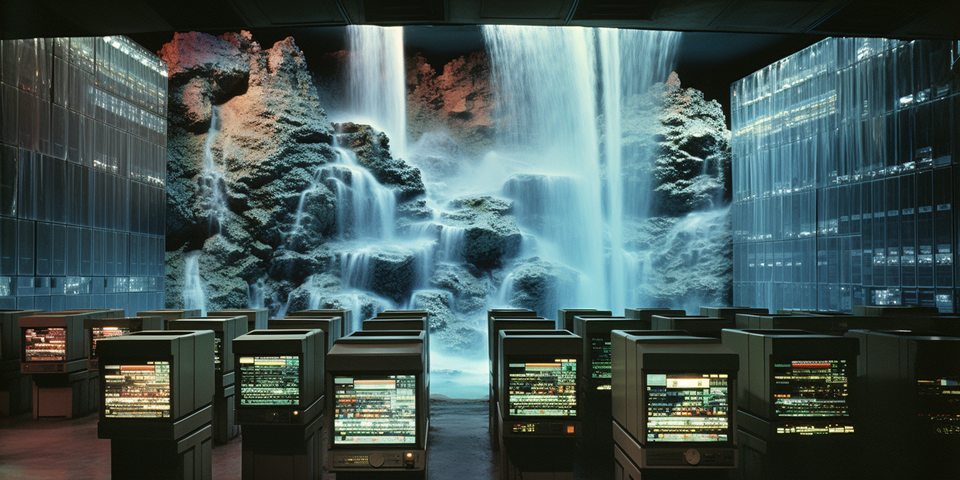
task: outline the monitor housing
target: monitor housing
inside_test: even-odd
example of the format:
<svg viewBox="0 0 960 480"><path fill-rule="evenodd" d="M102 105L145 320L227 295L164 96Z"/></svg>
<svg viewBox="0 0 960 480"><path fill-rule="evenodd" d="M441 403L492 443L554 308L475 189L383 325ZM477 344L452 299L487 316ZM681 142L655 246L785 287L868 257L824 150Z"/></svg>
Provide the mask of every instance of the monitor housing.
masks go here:
<svg viewBox="0 0 960 480"><path fill-rule="evenodd" d="M687 314L685 310L681 310L660 308L636 308L632 309L625 309L625 317L633 319L641 320L645 322L641 330L653 330L652 316L656 315L672 317L673 316L686 316Z"/></svg>
<svg viewBox="0 0 960 480"><path fill-rule="evenodd" d="M573 320L573 332L583 338L583 350L581 355L584 360L584 364L580 370L580 375L584 381L584 394L590 394L596 391L604 391L609 392L611 388L611 331L616 330L626 330L643 329L647 322L639 319L632 319L624 317L599 317L575 316Z"/></svg>
<svg viewBox="0 0 960 480"><path fill-rule="evenodd" d="M652 326L653 330L684 330L695 336L708 336L720 339L720 332L725 328L735 328L735 317L681 316L673 317L658 315L651 316Z"/></svg>
<svg viewBox="0 0 960 480"><path fill-rule="evenodd" d="M501 330L499 334L497 392L500 433L505 440L509 437L524 438L538 437L575 438L582 434L582 413L579 392L582 387L579 370L583 364L583 349L581 337L565 330Z"/></svg>
<svg viewBox="0 0 960 480"><path fill-rule="evenodd" d="M708 307L700 306L700 316L726 318L730 320L735 320L737 314L743 313L746 314L767 315L771 314L768 309L760 308L755 308L739 306L725 307Z"/></svg>
<svg viewBox="0 0 960 480"><path fill-rule="evenodd" d="M337 317L341 319L341 329L339 336L345 335L348 330L355 330L352 311L344 309L315 309L311 310L304 310L286 314L284 318L290 319L297 318L320 318Z"/></svg>
<svg viewBox="0 0 960 480"><path fill-rule="evenodd" d="M323 410L324 382L324 353L325 338L322 330L290 329L254 330L233 340L233 350L235 361L236 389L235 398L236 424L241 425L304 425L314 420Z"/></svg>
<svg viewBox="0 0 960 480"><path fill-rule="evenodd" d="M578 316L591 317L611 317L613 316L612 312L608 310L586 309L559 309L557 317L557 329L562 329L574 332L574 317Z"/></svg>
<svg viewBox="0 0 960 480"><path fill-rule="evenodd" d="M100 438L181 438L211 421L211 404L214 393L213 353L214 333L208 330L200 331L146 331L134 332L129 335L101 339L98 344L100 383L100 408L98 429Z"/></svg>
<svg viewBox="0 0 960 480"><path fill-rule="evenodd" d="M276 319L268 319L268 329L320 329L324 331L325 335L325 351L329 351L332 347L335 341L343 336L343 321L341 317L337 316L324 317L326 318L314 317L303 317Z"/></svg>
<svg viewBox="0 0 960 480"><path fill-rule="evenodd" d="M19 317L21 373L28 374L68 373L86 369L87 360L84 339L84 320L89 317L83 314L45 314Z"/></svg>
<svg viewBox="0 0 960 480"><path fill-rule="evenodd" d="M369 336L365 334L345 337L337 341L327 356L328 420L328 469L335 472L410 471L423 471L426 467L426 450L429 419L429 397L426 387L424 332L418 332L417 336Z"/></svg>
<svg viewBox="0 0 960 480"><path fill-rule="evenodd" d="M163 318L152 316L144 317L106 318L84 319L84 327L85 343L87 350L87 370L98 370L98 364L97 347L98 341L104 338L127 335L131 333L146 330L164 330Z"/></svg>
<svg viewBox="0 0 960 480"><path fill-rule="evenodd" d="M247 317L248 321L247 331L259 329L268 329L268 319L269 313L268 309L230 309L226 310L207 312L207 317L224 317L243 316Z"/></svg>
<svg viewBox="0 0 960 480"><path fill-rule="evenodd" d="M169 322L170 329L181 330L211 330L215 333L214 356L214 366L216 382L218 388L233 384L235 380L235 357L233 351L233 340L243 334L247 326L247 316L231 316L229 317L204 317L177 319Z"/></svg>
<svg viewBox="0 0 960 480"><path fill-rule="evenodd" d="M812 333L800 330L729 329L722 332L723 344L740 354L739 427L763 439L779 438L784 440L796 437L852 435L857 431L857 417L854 404L857 397L856 382L859 346L853 339Z"/></svg>
<svg viewBox="0 0 960 480"><path fill-rule="evenodd" d="M164 322L164 331L169 329L168 323L174 320L201 317L201 309L159 309L157 310L145 311L137 312L137 316L158 316L162 318Z"/></svg>
<svg viewBox="0 0 960 480"><path fill-rule="evenodd" d="M634 335L624 331L614 331L612 335L613 371L612 384L615 452L632 463L632 469L717 468L737 468L737 373L739 366L738 355L712 338L685 336L660 336Z"/></svg>

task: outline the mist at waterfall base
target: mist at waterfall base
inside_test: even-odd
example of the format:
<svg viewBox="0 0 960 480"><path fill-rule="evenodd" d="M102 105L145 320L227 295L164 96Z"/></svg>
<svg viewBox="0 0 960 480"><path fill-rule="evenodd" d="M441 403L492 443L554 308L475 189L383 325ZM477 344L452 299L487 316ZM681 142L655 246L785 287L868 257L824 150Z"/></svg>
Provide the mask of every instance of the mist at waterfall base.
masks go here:
<svg viewBox="0 0 960 480"><path fill-rule="evenodd" d="M644 292L656 287L646 283L652 252L631 247L627 225L638 223L651 214L651 184L627 183L625 170L654 162L654 152L623 143L625 106L655 83L664 82L671 71L680 40L679 33L606 29L485 26L483 30L497 101L494 148L479 157L464 154L445 131L428 132L417 139L407 139L404 55L401 27L350 26L347 31L350 53L343 105L327 112L332 121L368 124L388 134L392 155L420 168L432 217L398 226L396 193L380 183L359 163L351 151L336 144L337 161L317 167L312 184L302 194L292 227L282 232L287 244L297 242L301 231L311 225L302 200L321 183L331 188L337 199L337 234L328 242L344 253L337 258L341 289L336 296L336 305L353 310L354 323L344 327L345 335L360 328L361 321L384 309L426 309L431 298L445 300L451 311L476 338L486 338L485 309L528 306L516 304L517 272L534 259L555 267L567 277L535 301L539 315L553 319L558 308L596 308L620 312L629 307L648 306ZM444 264L464 265L464 226L454 221L457 198L489 196L511 200L522 239L518 253L494 265L479 267L479 277L487 292L483 307L459 312L449 292L432 287L430 277ZM452 350L434 339L431 352L432 392L456 398L485 398L488 379L486 341L475 341L471 350ZM376 255L414 256L415 286L406 299L385 298L371 291ZM204 308L202 283L197 272L196 255L188 255L184 298L187 308ZM270 308L272 316L283 316L289 305L289 299L266 298L258 284L251 284L249 307ZM695 231L704 221L729 214L725 209L691 213L668 233L677 236L679 228ZM204 178L208 178L212 229L216 227L217 201L216 160L207 163L205 149ZM309 309L331 304L319 285L309 285ZM431 168L430 160L443 156L449 168ZM216 134L217 123L211 123L209 137Z"/></svg>

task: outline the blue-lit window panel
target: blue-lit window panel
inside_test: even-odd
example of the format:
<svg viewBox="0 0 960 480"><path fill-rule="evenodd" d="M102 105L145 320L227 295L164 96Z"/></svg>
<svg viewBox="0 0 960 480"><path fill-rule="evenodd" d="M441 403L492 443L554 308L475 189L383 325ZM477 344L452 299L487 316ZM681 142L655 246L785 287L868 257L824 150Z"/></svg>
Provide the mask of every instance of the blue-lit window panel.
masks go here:
<svg viewBox="0 0 960 480"><path fill-rule="evenodd" d="M918 168L931 168L934 164L932 110L930 102L918 105L912 110L914 119L913 122L912 140L914 152L914 158L916 159Z"/></svg>
<svg viewBox="0 0 960 480"><path fill-rule="evenodd" d="M94 168L96 164L95 161L95 155L96 127L99 123L90 118L85 118L81 122L82 129L81 148L81 153L80 157L83 165L89 168Z"/></svg>
<svg viewBox="0 0 960 480"><path fill-rule="evenodd" d="M56 204L55 199L59 197L60 192L55 191L55 162L59 161L47 155L39 155L40 175L37 182L37 219L44 221L52 221Z"/></svg>
<svg viewBox="0 0 960 480"><path fill-rule="evenodd" d="M66 244L67 240L66 231L66 226L59 224L52 224L53 248L51 270L51 275L58 276L62 276L66 274Z"/></svg>
<svg viewBox="0 0 960 480"><path fill-rule="evenodd" d="M10 296L8 297L0 295L0 310L17 310L17 297ZM2 278L0 278L0 282L2 282Z"/></svg>
<svg viewBox="0 0 960 480"><path fill-rule="evenodd" d="M16 285L16 296L34 296L36 289L36 279L32 276L19 276L15 277Z"/></svg>
<svg viewBox="0 0 960 480"><path fill-rule="evenodd" d="M895 114L897 125L896 145L898 161L902 170L912 170L917 167L913 139L914 109L899 110Z"/></svg>
<svg viewBox="0 0 960 480"><path fill-rule="evenodd" d="M0 276L10 276L18 274L18 266L19 258L17 248L19 240L18 229L18 221L13 218L0 217L0 230L3 234L0 234Z"/></svg>
<svg viewBox="0 0 960 480"><path fill-rule="evenodd" d="M852 265L851 244L851 238L848 236L839 237L840 247L839 258L840 276L839 280L841 284L849 285L852 281Z"/></svg>
<svg viewBox="0 0 960 480"><path fill-rule="evenodd" d="M933 173L929 170L917 173L917 185L916 192L917 206L917 264L918 286L923 287L934 287L934 257L935 253L934 234L933 177Z"/></svg>
<svg viewBox="0 0 960 480"><path fill-rule="evenodd" d="M82 151L82 134L84 126L82 122L85 121L85 117L74 111L67 110L68 121L67 122L66 156L68 161L79 164L82 163L81 155Z"/></svg>
<svg viewBox="0 0 960 480"><path fill-rule="evenodd" d="M778 242L772 242L774 254L773 263L773 277L772 282L781 283L784 281L783 275L784 269L784 242Z"/></svg>
<svg viewBox="0 0 960 480"><path fill-rule="evenodd" d="M66 159L67 153L67 143L69 140L69 113L64 107L56 105L51 105L51 138L52 142L51 155L61 160Z"/></svg>
<svg viewBox="0 0 960 480"><path fill-rule="evenodd" d="M53 231L52 224L44 222L38 222L36 225L36 241L35 246L36 268L36 275L41 276L48 276L52 275L53 251Z"/></svg>
<svg viewBox="0 0 960 480"><path fill-rule="evenodd" d="M65 275L72 276L77 276L81 275L81 227L67 226L65 229Z"/></svg>
<svg viewBox="0 0 960 480"><path fill-rule="evenodd" d="M17 216L18 191L18 148L8 145L0 145L0 215L7 216Z"/></svg>
<svg viewBox="0 0 960 480"><path fill-rule="evenodd" d="M141 220L140 207L141 203L140 192L143 186L138 182L131 182L130 189L129 203L130 205L130 227L129 231L137 233L142 231L141 228Z"/></svg>
<svg viewBox="0 0 960 480"><path fill-rule="evenodd" d="M54 295L50 297L50 311L60 311L65 309L65 303L66 297L63 295Z"/></svg>
<svg viewBox="0 0 960 480"><path fill-rule="evenodd" d="M861 226L862 268L861 272L863 285L874 285L873 266L874 261L873 240L873 227L874 221L873 217L872 186L870 182L865 182L860 184L861 200Z"/></svg>
<svg viewBox="0 0 960 480"><path fill-rule="evenodd" d="M923 307L936 307L936 291L932 288L920 288L918 291L918 304Z"/></svg>
<svg viewBox="0 0 960 480"><path fill-rule="evenodd" d="M37 219L37 206L38 178L40 174L37 159L38 155L34 152L24 149L19 150L20 158L18 174L19 176L19 195L18 208L20 218L31 219Z"/></svg>
<svg viewBox="0 0 960 480"><path fill-rule="evenodd" d="M129 257L128 248L130 235L119 231L116 246L117 251L116 254L116 274L119 276L125 276L129 275Z"/></svg>
<svg viewBox="0 0 960 480"><path fill-rule="evenodd" d="M941 166L950 164L952 160L952 147L954 127L952 109L953 105L951 99L947 98L935 101L931 104L932 116L932 128L931 133L933 149L934 166Z"/></svg>
<svg viewBox="0 0 960 480"><path fill-rule="evenodd" d="M817 271L816 283L820 284L824 284L828 282L828 271L827 264L828 260L827 243L827 238L818 238L816 241L816 273Z"/></svg>
<svg viewBox="0 0 960 480"><path fill-rule="evenodd" d="M849 229L849 233L852 234L857 235L861 233L861 221L862 217L861 200L861 184L857 183L849 186L849 198L848 196L850 218Z"/></svg>
<svg viewBox="0 0 960 480"><path fill-rule="evenodd" d="M774 242L764 242L763 277L764 282L772 282L774 278Z"/></svg>
<svg viewBox="0 0 960 480"><path fill-rule="evenodd" d="M24 310L31 310L35 308L35 303L34 298L36 297L30 296L19 296L17 299L17 309Z"/></svg>
<svg viewBox="0 0 960 480"><path fill-rule="evenodd" d="M67 295L66 300L66 309L87 309L91 308L90 299L90 295Z"/></svg>
<svg viewBox="0 0 960 480"><path fill-rule="evenodd" d="M92 230L88 228L80 228L80 276L91 276L93 271L92 245L94 240Z"/></svg>
<svg viewBox="0 0 960 480"><path fill-rule="evenodd" d="M105 254L105 231L96 228L93 232L93 242L91 246L92 267L92 271L91 275L96 276L103 276L105 268L104 258Z"/></svg>
<svg viewBox="0 0 960 480"><path fill-rule="evenodd" d="M936 295L936 305L940 313L946 313L951 314L956 312L956 302L954 290L950 289L937 289L935 293Z"/></svg>
<svg viewBox="0 0 960 480"><path fill-rule="evenodd" d="M90 296L90 302L91 308L96 309L102 309L106 308L106 296L103 294L95 294Z"/></svg>
<svg viewBox="0 0 960 480"><path fill-rule="evenodd" d="M836 189L837 220L837 234L841 235L845 235L849 234L850 226L850 185L842 185Z"/></svg>
<svg viewBox="0 0 960 480"><path fill-rule="evenodd" d="M91 278L90 284L91 286L91 294L104 294L106 289L106 279L101 276L96 276Z"/></svg>
<svg viewBox="0 0 960 480"><path fill-rule="evenodd" d="M47 296L51 294L51 277L34 277L34 296Z"/></svg>
<svg viewBox="0 0 960 480"><path fill-rule="evenodd" d="M17 66L18 56L16 50L17 47L16 40L2 40L0 43L0 81L7 84L16 85L18 68Z"/></svg>
<svg viewBox="0 0 960 480"><path fill-rule="evenodd" d="M39 136L40 124L39 112L40 108L40 100L34 95L28 92L21 90L18 95L18 130L19 132L18 143L21 148L35 152L39 151L40 145L40 140Z"/></svg>
<svg viewBox="0 0 960 480"><path fill-rule="evenodd" d="M17 54L19 59L17 85L22 90L36 94L37 86L38 69L37 47L38 39L22 39L17 41ZM41 44L43 39L40 39Z"/></svg>
<svg viewBox="0 0 960 480"><path fill-rule="evenodd" d="M896 96L898 99L898 108L905 108L914 105L914 89L912 51L912 42L904 42L895 50L897 71L896 82Z"/></svg>
<svg viewBox="0 0 960 480"><path fill-rule="evenodd" d="M889 174L897 174L901 169L898 157L897 144L897 116L893 111L875 119L878 123L877 128L881 130L877 133L881 135L878 150L883 157L883 169Z"/></svg>
<svg viewBox="0 0 960 480"><path fill-rule="evenodd" d="M899 180L896 176L881 181L884 189L885 213L885 267L886 286L898 287L901 285L900 272L900 258L902 254L900 236L901 224L899 190Z"/></svg>
<svg viewBox="0 0 960 480"><path fill-rule="evenodd" d="M149 237L145 235L138 235L139 244L139 253L140 275L147 276L151 274L150 269L149 257L150 251Z"/></svg>
<svg viewBox="0 0 960 480"><path fill-rule="evenodd" d="M139 257L140 253L139 246L139 235L132 233L127 238L129 247L128 252L128 276L135 277L141 275Z"/></svg>
<svg viewBox="0 0 960 480"><path fill-rule="evenodd" d="M863 252L861 245L861 236L849 236L850 246L850 278L851 284L858 285L862 284L862 274L863 262L862 258Z"/></svg>
<svg viewBox="0 0 960 480"><path fill-rule="evenodd" d="M18 275L31 276L35 275L35 222L27 220L19 220L18 227Z"/></svg>
<svg viewBox="0 0 960 480"><path fill-rule="evenodd" d="M11 145L18 145L19 141L18 113L19 103L19 94L17 89L14 85L0 84L0 142Z"/></svg>
<svg viewBox="0 0 960 480"><path fill-rule="evenodd" d="M933 197L934 203L934 245L935 252L934 260L935 264L936 286L941 287L950 287L954 286L953 275L953 246L956 241L953 232L953 216L952 207L953 191L952 184L953 180L952 167L938 168L933 173L934 183Z"/></svg>
<svg viewBox="0 0 960 480"><path fill-rule="evenodd" d="M38 108L37 117L37 125L38 151L45 155L53 155L51 115L51 104L49 100L38 99L37 104Z"/></svg>

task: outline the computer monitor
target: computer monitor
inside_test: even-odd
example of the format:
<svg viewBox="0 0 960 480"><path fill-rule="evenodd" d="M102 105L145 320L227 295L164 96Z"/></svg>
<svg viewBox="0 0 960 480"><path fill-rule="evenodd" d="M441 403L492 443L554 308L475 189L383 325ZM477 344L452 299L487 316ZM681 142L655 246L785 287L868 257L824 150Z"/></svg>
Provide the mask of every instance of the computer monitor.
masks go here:
<svg viewBox="0 0 960 480"><path fill-rule="evenodd" d="M196 412L210 408L214 392L213 353L214 334L211 330L198 331L141 331L122 336L103 338L98 341L101 405L99 430L101 438L130 438L142 434L146 439L158 435L174 436L170 428L158 425L179 424L174 430L184 435L210 421L209 414L197 416Z"/></svg>
<svg viewBox="0 0 960 480"><path fill-rule="evenodd" d="M137 316L143 317L146 316L158 316L164 319L164 330L169 329L168 323L178 319L195 318L201 316L201 310L197 309L157 309L159 310L143 311L137 312Z"/></svg>
<svg viewBox="0 0 960 480"><path fill-rule="evenodd" d="M652 326L653 330L684 330L695 336L707 336L720 339L721 331L725 328L735 328L735 317L680 316L676 317L657 315L651 316Z"/></svg>
<svg viewBox="0 0 960 480"><path fill-rule="evenodd" d="M736 438L737 376L739 361L737 354L724 346L716 339L703 337L633 335L624 331L613 331L612 336L612 379L615 456L621 468L634 470L672 468L735 468L737 464Z"/></svg>
<svg viewBox="0 0 960 480"><path fill-rule="evenodd" d="M328 354L326 379L330 393L328 400L328 470L335 472L381 472L424 471L427 461L428 397L425 387L425 355L423 334L419 331L417 336L349 336L338 340Z"/></svg>
<svg viewBox="0 0 960 480"><path fill-rule="evenodd" d="M87 370L98 370L97 344L100 339L124 335L143 330L162 330L164 326L162 317L146 317L108 318L84 319L84 329L88 351Z"/></svg>
<svg viewBox="0 0 960 480"><path fill-rule="evenodd" d="M661 308L635 308L631 309L625 309L624 317L645 321L643 328L643 330L653 330L652 319L652 315L669 316L686 316L687 314L685 310L681 310Z"/></svg>
<svg viewBox="0 0 960 480"><path fill-rule="evenodd" d="M215 333L214 356L214 365L217 376L218 387L232 384L234 379L235 360L233 350L233 340L243 334L247 328L248 320L246 316L230 316L228 317L202 317L178 319L170 321L169 328L177 330L211 330Z"/></svg>
<svg viewBox="0 0 960 480"><path fill-rule="evenodd" d="M582 356L587 363L581 370L580 375L584 378L585 392L600 391L609 391L611 387L610 381L611 375L611 330L625 330L642 329L647 322L637 319L629 319L625 317L603 317L575 316L573 320L573 332L583 338L583 349Z"/></svg>
<svg viewBox="0 0 960 480"><path fill-rule="evenodd" d="M612 312L608 310L586 309L559 309L557 319L557 329L562 329L574 332L574 317L578 316L591 317L613 317Z"/></svg>
<svg viewBox="0 0 960 480"><path fill-rule="evenodd" d="M321 329L324 331L326 340L326 352L331 348L336 340L342 337L343 327L343 321L341 317L333 316L323 318L313 318L303 317L276 319L268 319L268 329Z"/></svg>
<svg viewBox="0 0 960 480"><path fill-rule="evenodd" d="M352 310L340 309L314 309L312 310L304 310L285 314L284 318L290 319L295 318L321 318L336 317L341 318L341 331L339 335L342 336L348 332L357 329L353 322Z"/></svg>
<svg viewBox="0 0 960 480"><path fill-rule="evenodd" d="M740 354L741 366L740 371L741 385L739 395L740 427L761 438L821 435L847 435L855 433L857 424L852 405L854 397L859 346L853 339L812 333L800 330L729 329L722 332L723 344Z"/></svg>
<svg viewBox="0 0 960 480"><path fill-rule="evenodd" d="M0 361L20 361L20 356L21 334L18 321L19 317L30 316L39 311L35 310L0 310Z"/></svg>
<svg viewBox="0 0 960 480"><path fill-rule="evenodd" d="M738 306L728 307L708 307L700 306L700 316L726 318L731 320L735 320L736 315L742 313L748 314L765 315L770 314L769 309Z"/></svg>
<svg viewBox="0 0 960 480"><path fill-rule="evenodd" d="M233 348L237 388L235 397L236 423L242 425L307 424L323 411L324 334L322 330L275 329L271 330L254 330L233 340Z"/></svg>
<svg viewBox="0 0 960 480"><path fill-rule="evenodd" d="M222 317L245 316L248 320L248 331L259 329L267 329L267 325L269 313L268 309L233 309L207 312L207 316L212 317Z"/></svg>
<svg viewBox="0 0 960 480"><path fill-rule="evenodd" d="M21 337L20 353L21 363L21 372L27 374L58 373L68 373L86 369L87 363L83 324L87 316L82 314L46 314L20 317L18 321Z"/></svg>

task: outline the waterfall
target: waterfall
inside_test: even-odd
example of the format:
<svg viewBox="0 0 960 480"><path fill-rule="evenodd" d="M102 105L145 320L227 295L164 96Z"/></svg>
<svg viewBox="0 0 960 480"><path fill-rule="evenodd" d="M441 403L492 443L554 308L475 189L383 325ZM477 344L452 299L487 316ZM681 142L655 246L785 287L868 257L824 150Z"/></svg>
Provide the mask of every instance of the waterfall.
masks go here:
<svg viewBox="0 0 960 480"><path fill-rule="evenodd" d="M625 247L624 216L629 212L643 219L649 211L650 184L631 194L624 184L624 166L652 161L651 153L623 147L623 108L633 96L668 77L680 38L678 33L602 29L511 26L483 26L483 33L490 57L494 84L499 94L498 154L523 158L529 166L525 173L513 176L504 186L504 193L516 201L517 218L524 228L536 234L544 259L574 268L581 274L575 297L569 304L589 304L617 310L630 306L643 279L630 278Z"/></svg>
<svg viewBox="0 0 960 480"><path fill-rule="evenodd" d="M366 25L348 25L347 32L349 49L352 54L349 59L349 77L348 108L353 122L372 125L387 134L391 143L391 151L398 157L406 154L406 75L403 48L403 27L382 27Z"/></svg>
<svg viewBox="0 0 960 480"><path fill-rule="evenodd" d="M226 194L226 183L222 166L215 159L212 148L221 127L219 107L213 106L211 110L211 122L203 147L203 162L201 174L198 181L198 194L203 200L204 207L208 213L208 237L220 232L222 222L227 211Z"/></svg>
<svg viewBox="0 0 960 480"><path fill-rule="evenodd" d="M203 282L199 273L199 257L202 252L198 250L190 252L186 255L184 273L184 286L182 294L185 309L199 309L201 312L201 316L206 316L206 297L204 291Z"/></svg>
<svg viewBox="0 0 960 480"><path fill-rule="evenodd" d="M359 165L353 152L336 146L337 162L321 169L319 179L327 182L337 197L337 234L339 238L376 238L386 240L393 238L395 227L396 197L394 191L381 185L366 168Z"/></svg>

